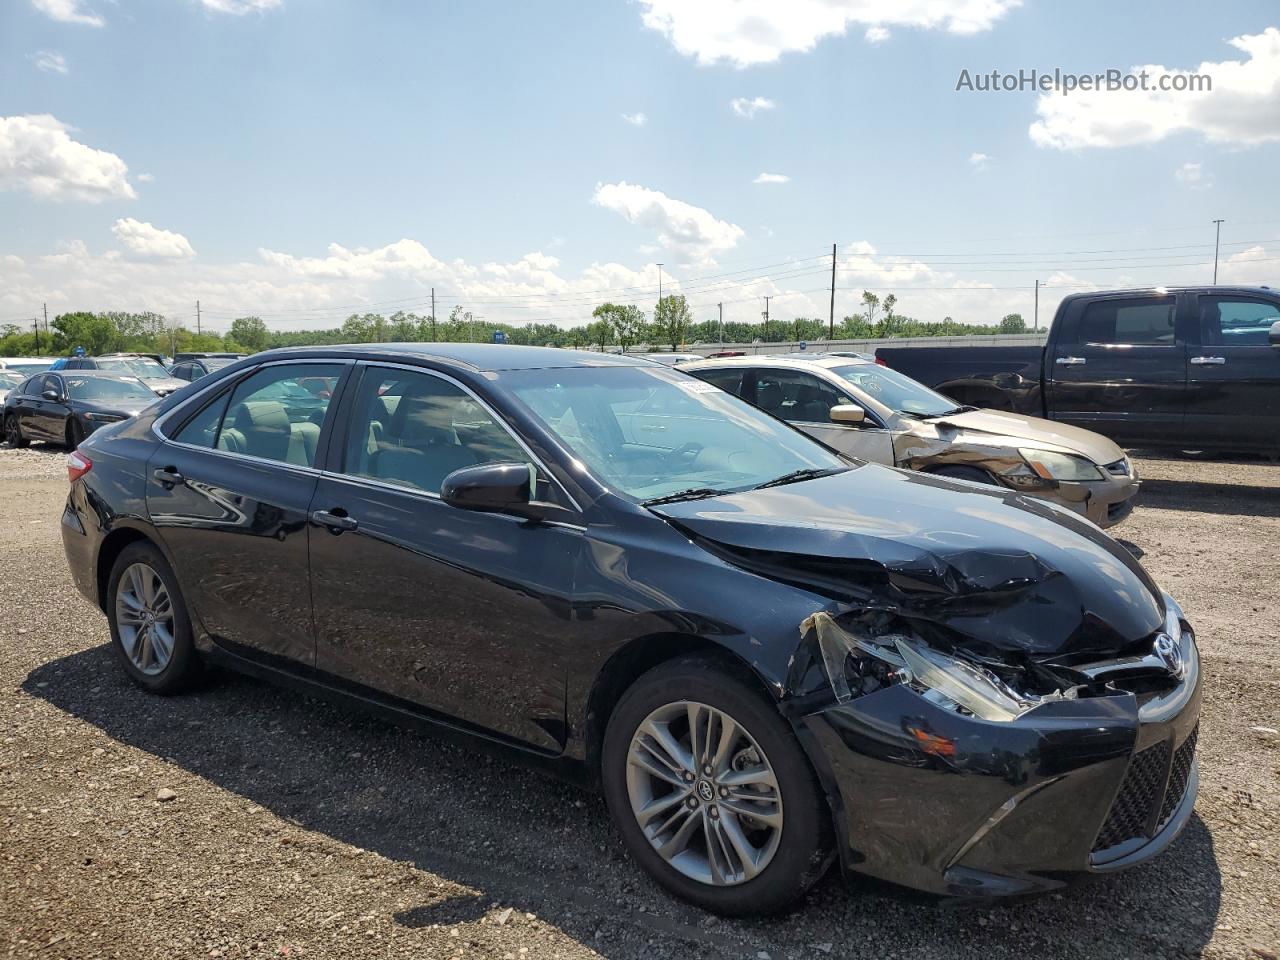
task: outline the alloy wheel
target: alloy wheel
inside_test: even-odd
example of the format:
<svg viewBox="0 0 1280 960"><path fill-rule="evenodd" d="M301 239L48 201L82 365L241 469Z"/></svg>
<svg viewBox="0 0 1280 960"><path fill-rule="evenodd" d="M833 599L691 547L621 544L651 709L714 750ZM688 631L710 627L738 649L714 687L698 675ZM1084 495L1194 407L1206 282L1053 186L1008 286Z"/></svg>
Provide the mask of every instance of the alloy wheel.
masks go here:
<svg viewBox="0 0 1280 960"><path fill-rule="evenodd" d="M636 729L627 754L627 788L632 811L642 832L662 859L686 877L713 886L733 886L753 879L767 867L779 848L783 825L782 799L776 775L767 757L745 728L723 711L699 702L679 701L655 709Z"/></svg>
<svg viewBox="0 0 1280 960"><path fill-rule="evenodd" d="M138 562L126 567L118 581L115 606L117 628L122 647L130 662L141 672L148 675L157 675L167 667L173 656L175 641L174 609L168 590L157 572L149 564Z"/></svg>

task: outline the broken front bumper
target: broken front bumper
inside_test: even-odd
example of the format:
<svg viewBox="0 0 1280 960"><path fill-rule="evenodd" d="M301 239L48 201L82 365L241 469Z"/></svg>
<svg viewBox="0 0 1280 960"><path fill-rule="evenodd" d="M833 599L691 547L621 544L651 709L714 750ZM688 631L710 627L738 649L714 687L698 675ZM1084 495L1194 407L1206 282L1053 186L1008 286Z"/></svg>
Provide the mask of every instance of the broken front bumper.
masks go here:
<svg viewBox="0 0 1280 960"><path fill-rule="evenodd" d="M795 719L796 728L824 784L833 808L843 868L934 893L959 896L998 896L1050 891L1083 874L1109 872L1133 866L1163 852L1190 819L1197 787L1195 749L1201 696L1199 659L1190 629L1183 636L1185 670L1177 686L1162 695L1141 698L1129 693L1046 703L1012 722L991 722L960 715L899 684Z"/></svg>

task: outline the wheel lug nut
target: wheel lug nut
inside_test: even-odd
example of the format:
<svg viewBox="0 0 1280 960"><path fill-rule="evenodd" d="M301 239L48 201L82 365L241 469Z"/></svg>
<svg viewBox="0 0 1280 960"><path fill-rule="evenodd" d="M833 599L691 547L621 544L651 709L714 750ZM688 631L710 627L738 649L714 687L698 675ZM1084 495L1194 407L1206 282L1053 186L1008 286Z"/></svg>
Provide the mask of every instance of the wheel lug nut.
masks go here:
<svg viewBox="0 0 1280 960"><path fill-rule="evenodd" d="M721 786L719 789L719 793L722 798L728 798L728 791L727 787Z"/></svg>
<svg viewBox="0 0 1280 960"><path fill-rule="evenodd" d="M712 775L712 769L710 765L704 765L703 771L705 775L710 776Z"/></svg>
<svg viewBox="0 0 1280 960"><path fill-rule="evenodd" d="M709 813L713 819L718 819L719 815L718 808L714 805L710 807Z"/></svg>
<svg viewBox="0 0 1280 960"><path fill-rule="evenodd" d="M687 782L692 782L694 779L694 775L691 773L686 771L683 775L684 780Z"/></svg>
<svg viewBox="0 0 1280 960"><path fill-rule="evenodd" d="M690 809L694 809L698 806L698 802L696 797L690 796L687 800L687 805Z"/></svg>

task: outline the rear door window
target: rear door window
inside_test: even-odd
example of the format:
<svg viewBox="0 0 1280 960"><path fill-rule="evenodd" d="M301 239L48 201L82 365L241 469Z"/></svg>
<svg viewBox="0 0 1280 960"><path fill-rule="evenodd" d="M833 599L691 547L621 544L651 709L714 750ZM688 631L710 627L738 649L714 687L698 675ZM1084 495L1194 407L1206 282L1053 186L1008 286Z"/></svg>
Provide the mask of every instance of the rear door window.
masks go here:
<svg viewBox="0 0 1280 960"><path fill-rule="evenodd" d="M722 389L737 396L742 396L742 389L743 378L746 368L727 368L725 369L687 371L693 375Z"/></svg>
<svg viewBox="0 0 1280 960"><path fill-rule="evenodd" d="M830 424L830 409L834 406L852 402L827 382L807 372L787 370L759 369L755 371L756 387L756 405L775 416L790 422L819 423Z"/></svg>
<svg viewBox="0 0 1280 960"><path fill-rule="evenodd" d="M1087 306L1081 322L1081 342L1104 345L1118 344L1131 345L1174 345L1176 341L1175 330L1175 297L1155 297L1097 301Z"/></svg>

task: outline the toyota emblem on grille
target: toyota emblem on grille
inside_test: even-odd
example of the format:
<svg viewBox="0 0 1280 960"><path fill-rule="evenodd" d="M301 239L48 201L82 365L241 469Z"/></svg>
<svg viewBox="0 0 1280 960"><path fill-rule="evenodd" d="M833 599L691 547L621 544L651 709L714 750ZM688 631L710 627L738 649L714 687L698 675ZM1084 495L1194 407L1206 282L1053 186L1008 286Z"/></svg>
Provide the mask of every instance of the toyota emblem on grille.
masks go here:
<svg viewBox="0 0 1280 960"><path fill-rule="evenodd" d="M1170 674L1177 679L1181 679L1184 673L1184 665L1178 644L1167 633L1161 633L1156 636L1154 647L1154 653L1163 663Z"/></svg>

